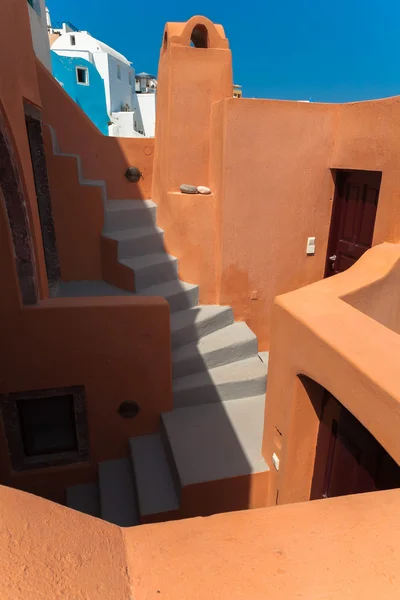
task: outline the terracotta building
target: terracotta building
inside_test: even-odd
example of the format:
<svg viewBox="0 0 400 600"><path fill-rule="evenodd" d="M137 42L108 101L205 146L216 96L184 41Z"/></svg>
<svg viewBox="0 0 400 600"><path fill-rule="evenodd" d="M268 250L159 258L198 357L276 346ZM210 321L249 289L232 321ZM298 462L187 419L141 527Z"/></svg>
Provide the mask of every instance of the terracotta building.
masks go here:
<svg viewBox="0 0 400 600"><path fill-rule="evenodd" d="M232 57L223 27L197 15L185 23L167 23L161 42L155 139L115 138L103 136L33 54L27 2L20 0L3 4L0 25L0 269L2 275L0 389L0 524L0 598L187 599L398 598L400 591L400 461L399 304L400 262L400 98L339 105L232 98ZM183 194L180 185L209 186L211 194Z"/></svg>

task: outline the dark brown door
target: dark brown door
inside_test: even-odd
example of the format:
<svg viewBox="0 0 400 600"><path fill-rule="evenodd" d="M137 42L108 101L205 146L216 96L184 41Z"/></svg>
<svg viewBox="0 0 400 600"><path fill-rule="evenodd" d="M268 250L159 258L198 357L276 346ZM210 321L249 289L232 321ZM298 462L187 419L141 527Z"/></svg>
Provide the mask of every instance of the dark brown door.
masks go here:
<svg viewBox="0 0 400 600"><path fill-rule="evenodd" d="M342 171L338 170L336 176L336 186L329 241L328 246L328 253L325 277L344 271L354 264L372 244L373 235L381 180L381 172L365 171Z"/></svg>
<svg viewBox="0 0 400 600"><path fill-rule="evenodd" d="M324 400L317 446L311 499L339 496L400 487L400 468L384 449L362 424L331 395L327 392Z"/></svg>

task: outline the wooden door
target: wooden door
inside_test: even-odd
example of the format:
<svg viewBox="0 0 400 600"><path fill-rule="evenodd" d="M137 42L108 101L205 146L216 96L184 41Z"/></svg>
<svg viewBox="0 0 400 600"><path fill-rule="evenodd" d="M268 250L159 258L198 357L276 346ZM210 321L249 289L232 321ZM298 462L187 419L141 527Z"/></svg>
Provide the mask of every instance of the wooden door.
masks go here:
<svg viewBox="0 0 400 600"><path fill-rule="evenodd" d="M329 276L344 271L354 264L372 244L377 207L381 181L381 172L365 171L337 171L335 195L332 216L325 276Z"/></svg>
<svg viewBox="0 0 400 600"><path fill-rule="evenodd" d="M400 468L384 449L362 424L331 395L326 393L324 400L317 446L311 499L332 497L400 487Z"/></svg>

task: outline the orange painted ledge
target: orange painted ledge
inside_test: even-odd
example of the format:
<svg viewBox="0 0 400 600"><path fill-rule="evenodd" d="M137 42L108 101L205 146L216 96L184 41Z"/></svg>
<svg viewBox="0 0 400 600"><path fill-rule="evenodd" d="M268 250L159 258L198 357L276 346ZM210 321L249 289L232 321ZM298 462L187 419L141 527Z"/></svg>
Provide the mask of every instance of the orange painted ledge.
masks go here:
<svg viewBox="0 0 400 600"><path fill-rule="evenodd" d="M4 600L35 600L39 598L89 598L93 600L150 599L177 600L294 600L300 598L311 600L398 600L400 587L400 490L394 490L211 516L121 529L111 524L28 494L0 486L0 507L1 531L0 558L3 575L0 579L0 597Z"/></svg>

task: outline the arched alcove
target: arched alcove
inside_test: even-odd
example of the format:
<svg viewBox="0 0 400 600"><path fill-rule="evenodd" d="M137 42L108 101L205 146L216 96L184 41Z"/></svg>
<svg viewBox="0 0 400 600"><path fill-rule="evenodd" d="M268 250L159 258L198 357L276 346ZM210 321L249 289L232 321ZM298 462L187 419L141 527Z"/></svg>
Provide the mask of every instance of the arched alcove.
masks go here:
<svg viewBox="0 0 400 600"><path fill-rule="evenodd" d="M292 456L293 484L297 477L302 478L309 491L309 499L317 499L376 491L400 487L400 468L380 443L346 407L326 389L315 381L303 375L299 375L298 380L296 408L292 431Z"/></svg>
<svg viewBox="0 0 400 600"><path fill-rule="evenodd" d="M196 48L209 48L209 38L208 31L206 26L202 24L196 24L192 31L191 38L191 45Z"/></svg>

